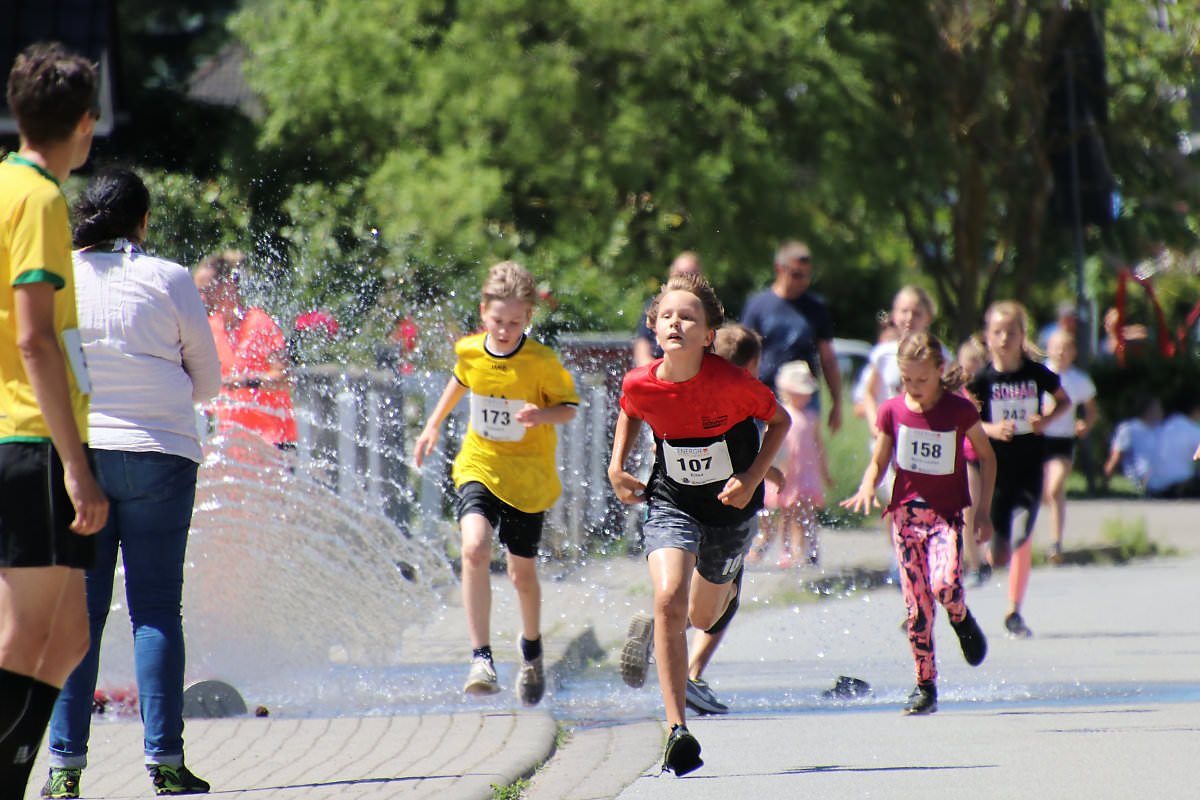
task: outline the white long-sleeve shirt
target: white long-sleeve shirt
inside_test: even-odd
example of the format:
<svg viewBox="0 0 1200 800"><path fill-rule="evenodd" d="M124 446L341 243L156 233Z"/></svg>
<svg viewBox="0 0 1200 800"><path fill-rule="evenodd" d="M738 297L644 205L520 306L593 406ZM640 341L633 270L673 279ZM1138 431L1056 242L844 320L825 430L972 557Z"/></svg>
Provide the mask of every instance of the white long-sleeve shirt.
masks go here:
<svg viewBox="0 0 1200 800"><path fill-rule="evenodd" d="M124 240L118 240L114 249L75 251L74 260L79 328L92 385L90 403L88 445L96 449L168 453L201 462L202 454L193 404L214 398L220 389L220 365L205 309L188 270L177 264L147 255Z"/></svg>

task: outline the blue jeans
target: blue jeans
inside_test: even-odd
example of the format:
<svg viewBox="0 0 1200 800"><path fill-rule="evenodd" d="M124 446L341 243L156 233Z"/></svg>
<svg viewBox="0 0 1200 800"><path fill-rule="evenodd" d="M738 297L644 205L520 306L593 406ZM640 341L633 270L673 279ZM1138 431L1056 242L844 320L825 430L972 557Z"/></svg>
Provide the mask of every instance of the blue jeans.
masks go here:
<svg viewBox="0 0 1200 800"><path fill-rule="evenodd" d="M194 502L198 464L182 457L160 453L95 450L96 479L111 502L107 525L96 535L96 563L85 575L91 639L89 652L67 681L55 705L49 733L51 767L85 767L93 700L97 679L101 638L111 604L118 547L125 567L126 599L133 630L135 670L144 735L146 763L177 765L183 764L183 690L185 651L181 614L184 558Z"/></svg>

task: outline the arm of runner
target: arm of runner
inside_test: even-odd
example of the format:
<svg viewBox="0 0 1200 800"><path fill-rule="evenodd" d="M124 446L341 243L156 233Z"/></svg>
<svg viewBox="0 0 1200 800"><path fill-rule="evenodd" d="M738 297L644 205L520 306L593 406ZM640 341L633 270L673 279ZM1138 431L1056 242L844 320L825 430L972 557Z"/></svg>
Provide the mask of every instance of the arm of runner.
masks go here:
<svg viewBox="0 0 1200 800"><path fill-rule="evenodd" d="M531 403L526 403L515 415L516 421L527 428L531 428L539 424L567 424L576 417L576 406L572 404L561 404L543 408Z"/></svg>
<svg viewBox="0 0 1200 800"><path fill-rule="evenodd" d="M717 497L721 503L743 509L749 503L758 487L762 482L784 440L792 420L784 407L776 401L775 414L766 422L759 451L754 461L744 472L736 474L730 477Z"/></svg>
<svg viewBox="0 0 1200 800"><path fill-rule="evenodd" d="M823 340L818 343L819 357L822 371L830 392L831 402L828 418L829 429L835 434L841 428L841 410L842 396L841 375L833 345L832 340Z"/></svg>
<svg viewBox="0 0 1200 800"><path fill-rule="evenodd" d="M854 495L840 502L839 506L864 514L879 506L875 491L879 478L886 470L893 453L893 438L890 433L880 432L876 438L872 457L863 475L860 486Z"/></svg>
<svg viewBox="0 0 1200 800"><path fill-rule="evenodd" d="M868 365L865 371L867 375L863 389L862 402L865 418L868 422L870 432L872 436L877 435L876 422L879 407L877 401L879 384L881 379L878 372L873 365Z"/></svg>
<svg viewBox="0 0 1200 800"><path fill-rule="evenodd" d="M1066 413L1072 408L1070 400L1065 391L1060 387L1054 392L1052 396L1055 406L1053 410L1048 414L1044 416L1036 416L1031 419L1031 425L1034 432L1040 434L1044 431L1047 424Z"/></svg>
<svg viewBox="0 0 1200 800"><path fill-rule="evenodd" d="M60 347L54 325L54 287L48 283L40 282L14 286L14 308L16 316L17 344L20 356L55 448L64 467L64 484L77 514L69 527L77 533L88 535L96 533L105 525L108 513L108 501L96 482L87 461L82 439L71 408L66 360Z"/></svg>
<svg viewBox="0 0 1200 800"><path fill-rule="evenodd" d="M1077 437L1081 437L1087 434L1095 425L1099 419L1099 409L1094 397L1084 402L1083 407L1084 412L1083 419L1077 421L1075 429Z"/></svg>
<svg viewBox="0 0 1200 800"><path fill-rule="evenodd" d="M425 425L414 446L414 454L415 462L418 468L422 466L425 456L432 452L438 442L441 424L468 389L460 383L455 378L451 377L446 386L434 409L430 414Z"/></svg>
<svg viewBox="0 0 1200 800"><path fill-rule="evenodd" d="M968 430L966 435L976 452L980 468L979 498L972 498L977 503L975 516L977 541L981 543L989 541L993 533L990 512L997 468L997 463L993 449L981 423L977 423Z"/></svg>
<svg viewBox="0 0 1200 800"><path fill-rule="evenodd" d="M611 484L618 499L623 503L632 504L644 501L645 485L628 472L624 465L643 423L641 419L631 417L621 409L614 429L613 446L607 473Z"/></svg>

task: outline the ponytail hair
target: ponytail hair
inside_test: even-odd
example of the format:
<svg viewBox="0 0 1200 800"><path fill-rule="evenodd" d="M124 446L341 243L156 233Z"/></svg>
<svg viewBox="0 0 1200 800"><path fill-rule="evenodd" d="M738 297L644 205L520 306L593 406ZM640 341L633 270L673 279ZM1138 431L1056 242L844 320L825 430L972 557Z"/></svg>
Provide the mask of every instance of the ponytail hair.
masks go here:
<svg viewBox="0 0 1200 800"><path fill-rule="evenodd" d="M74 208L76 221L73 233L74 247L79 248L90 247L99 243L123 238L137 243L141 226L149 210L149 192L140 177L130 170L122 168L108 168L97 174L77 201Z"/></svg>
<svg viewBox="0 0 1200 800"><path fill-rule="evenodd" d="M897 361L915 363L928 362L935 364L941 374L940 383L944 391L955 392L964 384L966 377L960 365L955 363L947 368L944 345L936 336L926 331L906 333L900 340L897 351Z"/></svg>

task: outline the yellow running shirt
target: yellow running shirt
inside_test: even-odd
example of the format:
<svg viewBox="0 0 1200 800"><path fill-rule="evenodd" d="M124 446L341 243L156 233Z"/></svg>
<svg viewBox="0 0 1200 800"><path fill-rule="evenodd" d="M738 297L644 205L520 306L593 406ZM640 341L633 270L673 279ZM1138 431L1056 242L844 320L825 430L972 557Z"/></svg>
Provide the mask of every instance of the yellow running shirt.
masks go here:
<svg viewBox="0 0 1200 800"><path fill-rule="evenodd" d="M561 405L576 405L579 401L572 378L562 365L554 351L527 337L507 356L494 356L484 346L486 333L463 337L456 344L455 379L470 391L470 424L460 452L454 462L452 475L456 488L474 480L482 483L499 499L521 511L534 514L548 509L562 492L556 464L556 433L554 425L544 424L527 429L515 421L514 414L528 402L543 408Z"/></svg>
<svg viewBox="0 0 1200 800"><path fill-rule="evenodd" d="M56 289L54 303L54 327L59 336L67 367L71 403L81 438L87 440L88 401L72 368L72 352L77 358L76 366L82 369L82 351L78 350L77 317L67 203L54 177L26 159L11 154L0 165L0 442L49 440L50 436L18 351L14 287L24 284L49 283Z"/></svg>

